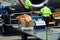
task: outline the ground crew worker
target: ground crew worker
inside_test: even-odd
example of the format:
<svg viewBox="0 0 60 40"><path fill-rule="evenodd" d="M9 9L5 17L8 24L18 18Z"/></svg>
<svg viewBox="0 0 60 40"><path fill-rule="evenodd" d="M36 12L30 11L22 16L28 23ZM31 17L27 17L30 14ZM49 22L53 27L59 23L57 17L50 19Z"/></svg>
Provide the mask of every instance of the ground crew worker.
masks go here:
<svg viewBox="0 0 60 40"><path fill-rule="evenodd" d="M25 0L25 5L20 1L22 0L19 0L20 4L26 8L26 9L30 9L34 14L34 8L33 10L32 4L30 0Z"/></svg>
<svg viewBox="0 0 60 40"><path fill-rule="evenodd" d="M41 8L40 12L45 22L46 22L46 26L48 26L48 23L50 19L52 13L50 9L48 8L46 4L45 4L43 8Z"/></svg>

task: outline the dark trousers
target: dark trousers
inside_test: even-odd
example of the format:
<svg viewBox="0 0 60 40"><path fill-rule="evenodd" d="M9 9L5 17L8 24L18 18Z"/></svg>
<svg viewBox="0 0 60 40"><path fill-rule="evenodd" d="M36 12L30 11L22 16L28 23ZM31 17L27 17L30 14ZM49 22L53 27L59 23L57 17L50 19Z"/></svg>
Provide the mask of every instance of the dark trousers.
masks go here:
<svg viewBox="0 0 60 40"><path fill-rule="evenodd" d="M48 26L48 22L50 21L50 17L44 17L43 15L43 19L46 23L46 26Z"/></svg>

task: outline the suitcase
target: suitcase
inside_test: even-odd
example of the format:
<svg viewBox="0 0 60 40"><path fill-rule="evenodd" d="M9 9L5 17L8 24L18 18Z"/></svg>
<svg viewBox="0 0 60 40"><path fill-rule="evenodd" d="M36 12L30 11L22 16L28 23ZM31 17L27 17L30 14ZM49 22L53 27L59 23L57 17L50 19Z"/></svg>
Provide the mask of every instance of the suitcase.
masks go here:
<svg viewBox="0 0 60 40"><path fill-rule="evenodd" d="M34 22L35 22L35 27L33 28L38 29L45 29L46 24L42 17L43 16L34 16L32 17Z"/></svg>
<svg viewBox="0 0 60 40"><path fill-rule="evenodd" d="M35 27L35 29L45 29L46 23L45 25L45 21L36 21L35 24L36 22Z"/></svg>

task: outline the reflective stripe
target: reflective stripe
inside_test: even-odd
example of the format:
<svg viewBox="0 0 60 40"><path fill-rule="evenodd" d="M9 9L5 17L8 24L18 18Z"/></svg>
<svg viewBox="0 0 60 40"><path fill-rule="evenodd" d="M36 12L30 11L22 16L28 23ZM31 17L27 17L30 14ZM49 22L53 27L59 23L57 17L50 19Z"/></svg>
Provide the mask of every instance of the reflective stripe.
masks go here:
<svg viewBox="0 0 60 40"><path fill-rule="evenodd" d="M51 16L49 15L43 15L41 16L47 17Z"/></svg>

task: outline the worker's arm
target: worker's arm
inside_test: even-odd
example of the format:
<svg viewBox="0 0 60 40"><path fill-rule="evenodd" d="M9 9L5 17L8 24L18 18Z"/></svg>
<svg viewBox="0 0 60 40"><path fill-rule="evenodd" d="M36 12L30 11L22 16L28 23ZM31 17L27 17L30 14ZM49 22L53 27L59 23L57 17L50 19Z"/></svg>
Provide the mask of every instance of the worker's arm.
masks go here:
<svg viewBox="0 0 60 40"><path fill-rule="evenodd" d="M21 5L24 6L24 4L20 1L22 0L18 0Z"/></svg>
<svg viewBox="0 0 60 40"><path fill-rule="evenodd" d="M50 12L49 10L50 14L52 14L51 10L49 8Z"/></svg>
<svg viewBox="0 0 60 40"><path fill-rule="evenodd" d="M32 6L31 5L30 9L32 12L33 14L34 12L34 10Z"/></svg>
<svg viewBox="0 0 60 40"><path fill-rule="evenodd" d="M25 7L26 9L30 9L32 12L33 14L34 12L34 8L33 10L32 3L29 1L31 0L26 0L25 3Z"/></svg>
<svg viewBox="0 0 60 40"><path fill-rule="evenodd" d="M43 9L43 7L40 11L41 16L42 15Z"/></svg>
<svg viewBox="0 0 60 40"><path fill-rule="evenodd" d="M49 10L50 14L51 19L55 20L54 19L51 11L49 8L50 12Z"/></svg>

